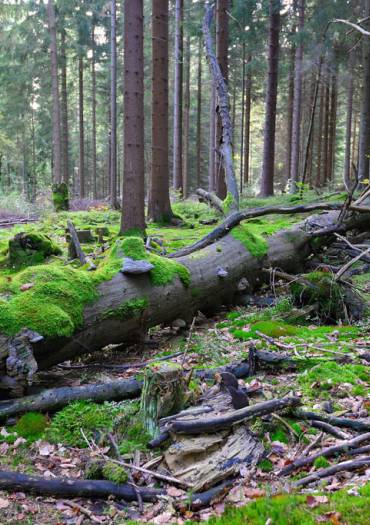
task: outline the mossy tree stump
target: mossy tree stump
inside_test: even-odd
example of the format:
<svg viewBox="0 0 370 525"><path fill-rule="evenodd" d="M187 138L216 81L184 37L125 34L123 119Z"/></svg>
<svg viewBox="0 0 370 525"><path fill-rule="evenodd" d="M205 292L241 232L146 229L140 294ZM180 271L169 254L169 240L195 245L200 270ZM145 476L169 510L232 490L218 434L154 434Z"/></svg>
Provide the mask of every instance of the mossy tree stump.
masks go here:
<svg viewBox="0 0 370 525"><path fill-rule="evenodd" d="M63 182L61 183L54 183L52 189L52 197L54 208L56 212L63 211L69 211L69 199L68 188L67 183Z"/></svg>
<svg viewBox="0 0 370 525"><path fill-rule="evenodd" d="M43 262L48 257L52 255L60 255L62 252L55 242L46 235L37 232L33 232L21 232L15 235L14 238L9 240L9 266L18 268L22 266L28 266L37 264Z"/></svg>
<svg viewBox="0 0 370 525"><path fill-rule="evenodd" d="M153 438L158 436L160 432L158 422L159 419L179 412L184 407L184 397L185 385L181 366L173 363L159 363L151 363L145 370L144 382L141 400L141 415L144 427Z"/></svg>

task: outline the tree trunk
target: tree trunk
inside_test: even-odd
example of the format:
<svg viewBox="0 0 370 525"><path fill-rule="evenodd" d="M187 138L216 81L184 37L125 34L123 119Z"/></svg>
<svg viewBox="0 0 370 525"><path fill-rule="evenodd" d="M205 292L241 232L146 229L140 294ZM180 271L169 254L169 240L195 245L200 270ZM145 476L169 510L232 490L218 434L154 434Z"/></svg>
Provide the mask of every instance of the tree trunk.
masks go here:
<svg viewBox="0 0 370 525"><path fill-rule="evenodd" d="M330 87L329 78L327 74L326 79L325 91L324 112L324 126L323 149L323 166L324 170L323 173L324 175L322 183L323 187L327 184L329 176L329 134L330 112Z"/></svg>
<svg viewBox="0 0 370 525"><path fill-rule="evenodd" d="M348 59L348 63L347 94L347 106L346 125L345 148L344 171L344 176L343 180L347 191L350 191L351 185L351 150L352 128L353 104L354 83L353 82L354 64L355 56L353 52L351 52Z"/></svg>
<svg viewBox="0 0 370 525"><path fill-rule="evenodd" d="M95 26L93 22L91 35L92 47L91 70L92 94L92 174L93 196L94 199L97 199L98 195L97 184L97 159L96 136L96 106L97 102L96 91L96 80L95 57Z"/></svg>
<svg viewBox="0 0 370 525"><path fill-rule="evenodd" d="M61 115L61 127L62 149L62 181L68 185L69 181L69 138L68 115L67 79L67 68L66 45L66 32L64 28L61 31L61 101L60 105Z"/></svg>
<svg viewBox="0 0 370 525"><path fill-rule="evenodd" d="M302 94L302 84L303 74L302 70L303 54L303 48L302 33L304 29L305 4L305 0L298 0L298 9L299 21L298 25L300 41L298 43L295 54L295 67L294 90L293 107L292 130L292 148L290 172L290 177L291 185L290 189L291 193L295 193L297 190L297 183L299 180L299 158L300 138L301 116Z"/></svg>
<svg viewBox="0 0 370 525"><path fill-rule="evenodd" d="M216 187L216 154L215 150L216 144L216 91L213 81L212 83L211 89L210 108L210 121L209 148L209 157L208 180L208 188L211 193L215 191Z"/></svg>
<svg viewBox="0 0 370 525"><path fill-rule="evenodd" d="M211 72L218 96L218 113L221 124L221 136L219 142L219 151L225 176L223 177L227 188L227 194L230 198L227 204L228 212L231 213L239 208L239 196L238 187L234 171L232 146L233 136L229 110L229 104L227 86L220 67L213 50L211 31L210 29L213 15L213 6L206 5L205 13L202 26L204 37L206 52L210 67Z"/></svg>
<svg viewBox="0 0 370 525"><path fill-rule="evenodd" d="M84 57L80 56L78 62L79 84L79 181L80 185L79 190L79 195L82 200L85 196L85 159L84 118L84 88L83 73L84 67L83 58Z"/></svg>
<svg viewBox="0 0 370 525"><path fill-rule="evenodd" d="M337 73L333 72L331 76L331 83L330 106L329 138L328 159L329 165L328 180L332 181L334 177L335 160L336 144L336 131L337 109Z"/></svg>
<svg viewBox="0 0 370 525"><path fill-rule="evenodd" d="M242 52L242 103L241 122L241 126L240 149L240 195L243 191L243 174L244 160L243 156L244 148L244 131L245 109L246 82L246 48L245 43L243 43Z"/></svg>
<svg viewBox="0 0 370 525"><path fill-rule="evenodd" d="M268 78L265 107L264 142L260 194L264 197L273 195L274 191L273 185L274 179L275 145L276 111L278 79L279 44L280 22L280 9L281 5L280 0L269 0L269 32L268 55Z"/></svg>
<svg viewBox="0 0 370 525"><path fill-rule="evenodd" d="M144 75L143 58L143 0L137 0L133 2L125 2L124 19L124 47L125 51L124 64L124 166L122 192L122 205L121 234L133 230L145 231L144 190L144 88L143 79Z"/></svg>
<svg viewBox="0 0 370 525"><path fill-rule="evenodd" d="M290 179L291 165L292 143L292 133L293 111L294 89L294 78L295 56L296 48L293 44L290 50L289 73L288 97L287 108L287 137L286 160L285 159L286 166L285 171L287 175L287 179Z"/></svg>
<svg viewBox="0 0 370 525"><path fill-rule="evenodd" d="M58 63L57 48L56 27L55 12L53 0L48 0L48 21L50 37L50 51L51 71L53 108L52 115L52 165L53 179L54 183L60 184L62 180L61 149L61 121L59 96L58 73Z"/></svg>
<svg viewBox="0 0 370 525"><path fill-rule="evenodd" d="M243 176L245 185L248 185L250 182L250 135L251 113L251 102L252 80L251 61L252 59L249 53L247 60L246 86L245 107L245 120L244 143L244 171Z"/></svg>
<svg viewBox="0 0 370 525"><path fill-rule="evenodd" d="M110 77L111 81L110 92L110 96L111 110L110 115L111 119L110 128L111 148L110 152L111 156L110 165L110 202L113 209L118 209L117 196L117 97L116 93L117 75L117 57L116 34L116 0L111 0L110 14L111 18L111 50Z"/></svg>
<svg viewBox="0 0 370 525"><path fill-rule="evenodd" d="M322 137L324 118L323 120L324 110L324 89L325 89L323 84L321 84L320 95L320 100L319 119L317 133L317 168L315 184L316 188L319 188L322 184L322 172L323 174L322 165L322 158L323 146Z"/></svg>
<svg viewBox="0 0 370 525"><path fill-rule="evenodd" d="M370 160L369 156L370 152L370 37L362 36L362 56L363 70L362 93L362 97L360 121L359 142L359 150L358 173L359 180L369 179L369 174ZM370 0L364 0L365 9L364 10L364 17L367 17L367 26L370 27Z"/></svg>
<svg viewBox="0 0 370 525"><path fill-rule="evenodd" d="M148 218L157 222L168 222L172 215L169 193L168 141L168 0L152 0L152 154L151 175L148 202Z"/></svg>
<svg viewBox="0 0 370 525"><path fill-rule="evenodd" d="M176 0L175 7L175 54L174 77L174 92L173 115L173 185L175 190L179 191L182 197L183 191L182 154L183 156L182 142L183 110L182 106L183 84L183 0Z"/></svg>
<svg viewBox="0 0 370 525"><path fill-rule="evenodd" d="M221 71L222 76L226 84L228 84L228 52L229 30L229 17L228 13L230 0L217 0L216 7L216 49L217 61ZM226 198L227 192L227 188L221 155L221 153L218 149L215 156L215 191L218 197L223 200ZM216 111L218 115L217 120L215 146L219 148L222 141L222 123L219 113ZM219 98L217 102L218 106L220 103Z"/></svg>
<svg viewBox="0 0 370 525"><path fill-rule="evenodd" d="M203 49L202 44L202 39L203 38L199 37L198 50L198 61L197 84L197 129L196 133L197 139L197 150L196 173L196 185L198 189L201 185L202 151L202 131L201 127L202 119L201 121L202 111L202 53Z"/></svg>
<svg viewBox="0 0 370 525"><path fill-rule="evenodd" d="M187 198L189 190L190 184L189 161L189 130L190 108L190 58L190 35L187 34L185 45L185 79L184 102L184 110L183 133L183 197Z"/></svg>

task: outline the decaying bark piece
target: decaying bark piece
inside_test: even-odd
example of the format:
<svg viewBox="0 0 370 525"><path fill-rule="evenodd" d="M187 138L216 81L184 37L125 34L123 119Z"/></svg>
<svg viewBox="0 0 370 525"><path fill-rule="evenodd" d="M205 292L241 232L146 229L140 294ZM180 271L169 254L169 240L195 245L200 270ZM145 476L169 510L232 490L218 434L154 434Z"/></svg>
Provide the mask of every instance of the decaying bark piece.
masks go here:
<svg viewBox="0 0 370 525"><path fill-rule="evenodd" d="M80 241L76 230L72 221L68 220L67 223L67 227L70 235L69 252L70 258L75 258L77 257L80 261L82 265L86 264L86 257L81 247Z"/></svg>
<svg viewBox="0 0 370 525"><path fill-rule="evenodd" d="M178 364L161 362L148 365L145 371L144 382L141 400L141 416L144 426L153 438L158 437L160 433L158 422L160 418L165 417L178 412L183 408L184 403L185 383L183 377L182 367Z"/></svg>

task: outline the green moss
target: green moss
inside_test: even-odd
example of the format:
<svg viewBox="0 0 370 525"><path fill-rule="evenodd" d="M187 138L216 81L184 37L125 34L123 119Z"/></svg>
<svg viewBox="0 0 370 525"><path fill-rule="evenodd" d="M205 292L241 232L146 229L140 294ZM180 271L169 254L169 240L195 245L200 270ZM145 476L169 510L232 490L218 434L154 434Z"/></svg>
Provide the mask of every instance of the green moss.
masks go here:
<svg viewBox="0 0 370 525"><path fill-rule="evenodd" d="M273 471L273 465L271 461L267 459L263 459L258 463L257 467L261 469L263 473L264 472L269 472Z"/></svg>
<svg viewBox="0 0 370 525"><path fill-rule="evenodd" d="M231 230L231 234L236 240L240 241L245 248L255 257L260 258L264 257L267 253L268 249L268 243L261 235L253 233L246 225L240 225L235 227Z"/></svg>
<svg viewBox="0 0 370 525"><path fill-rule="evenodd" d="M359 496L349 494L347 488L332 494L327 493L330 502L324 504L320 504L314 507L308 504L307 495L287 494L281 494L276 496L260 498L243 507L228 507L222 517L213 517L208 521L208 525L264 525L268 522L274 525L317 525L319 516L321 518L328 512L338 512L341 516L340 521L349 525L367 525L370 511L370 483L359 489ZM186 525L191 525L196 523L187 520ZM327 516L329 522L331 517Z"/></svg>
<svg viewBox="0 0 370 525"><path fill-rule="evenodd" d="M328 460L325 457L321 456L315 459L313 464L316 469L326 468L326 467L330 466L330 464Z"/></svg>
<svg viewBox="0 0 370 525"><path fill-rule="evenodd" d="M41 413L35 412L28 412L20 417L16 424L14 428L18 435L30 441L34 441L40 438L43 434L49 423L47 417Z"/></svg>
<svg viewBox="0 0 370 525"><path fill-rule="evenodd" d="M53 184L52 191L52 199L55 211L58 212L65 211L69 209L69 202L68 187L66 183L62 182L63 183L57 183Z"/></svg>
<svg viewBox="0 0 370 525"><path fill-rule="evenodd" d="M112 431L116 417L123 413L124 408L118 404L107 402L103 404L98 404L88 401L75 401L56 414L53 418L50 426L45 433L47 439L54 443L61 443L67 445L85 448L87 445L82 435L81 428L88 439L94 438L97 439L97 435L103 436L107 433Z"/></svg>
<svg viewBox="0 0 370 525"><path fill-rule="evenodd" d="M48 257L52 255L61 255L61 250L50 237L39 232L30 231L28 232L22 232L15 235L14 238L9 240L8 258L10 267L15 268L19 268L23 266L29 266L41 263Z"/></svg>
<svg viewBox="0 0 370 525"><path fill-rule="evenodd" d="M335 362L323 362L308 370L307 370L298 377L298 383L304 391L309 397L316 397L319 389L328 390L336 386L344 383L348 383L352 385L358 385L359 381L360 380L368 383L370 379L370 374L366 366L350 364L339 364ZM318 383L318 388L313 388L312 385Z"/></svg>
<svg viewBox="0 0 370 525"><path fill-rule="evenodd" d="M126 483L128 480L128 475L126 470L120 465L112 461L108 461L103 465L102 472L105 479L113 482L119 484Z"/></svg>
<svg viewBox="0 0 370 525"><path fill-rule="evenodd" d="M271 441L277 441L283 443L289 443L289 438L285 431L281 430L282 429L277 429L276 431L271 434Z"/></svg>
<svg viewBox="0 0 370 525"><path fill-rule="evenodd" d="M230 212L234 204L234 200L233 195L229 192L228 192L226 197L223 201L223 208L225 215L228 215Z"/></svg>
<svg viewBox="0 0 370 525"><path fill-rule="evenodd" d="M115 318L123 320L127 320L138 316L142 313L149 304L148 298L138 298L129 300L124 302L117 308L113 310L108 310L103 313L103 318Z"/></svg>

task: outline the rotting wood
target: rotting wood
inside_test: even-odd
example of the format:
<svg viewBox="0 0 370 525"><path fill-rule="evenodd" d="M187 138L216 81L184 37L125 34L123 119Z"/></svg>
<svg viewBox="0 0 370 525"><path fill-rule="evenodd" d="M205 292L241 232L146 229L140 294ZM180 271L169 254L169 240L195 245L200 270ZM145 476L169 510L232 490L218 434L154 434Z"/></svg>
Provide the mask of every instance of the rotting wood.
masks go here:
<svg viewBox="0 0 370 525"><path fill-rule="evenodd" d="M223 204L222 200L213 193L207 191L201 188L198 188L195 193L196 193L199 198L200 196L200 200L208 202L209 204L223 215L225 215Z"/></svg>
<svg viewBox="0 0 370 525"><path fill-rule="evenodd" d="M73 223L71 220L67 220L67 226L70 236L70 244L73 249L70 249L70 256L75 253L76 256L80 261L82 265L86 264L86 257L81 247L77 232Z"/></svg>

